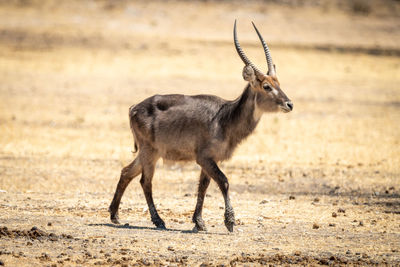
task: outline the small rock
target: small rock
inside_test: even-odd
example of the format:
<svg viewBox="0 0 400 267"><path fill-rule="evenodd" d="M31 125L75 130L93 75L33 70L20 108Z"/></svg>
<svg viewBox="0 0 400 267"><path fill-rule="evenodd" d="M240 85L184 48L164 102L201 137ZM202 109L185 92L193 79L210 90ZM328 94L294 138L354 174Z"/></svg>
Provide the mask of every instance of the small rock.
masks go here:
<svg viewBox="0 0 400 267"><path fill-rule="evenodd" d="M3 261L1 259L0 261L0 266L4 266L5 265Z"/></svg>
<svg viewBox="0 0 400 267"><path fill-rule="evenodd" d="M295 196L291 196L293 195L289 196L289 200L295 200Z"/></svg>
<svg viewBox="0 0 400 267"><path fill-rule="evenodd" d="M125 222L124 227L129 227L129 223L126 223Z"/></svg>
<svg viewBox="0 0 400 267"><path fill-rule="evenodd" d="M237 224L235 225L244 225L244 224L240 219L236 219L235 223Z"/></svg>
<svg viewBox="0 0 400 267"><path fill-rule="evenodd" d="M324 265L329 265L329 260L327 259L320 259L319 264Z"/></svg>
<svg viewBox="0 0 400 267"><path fill-rule="evenodd" d="M52 226L52 224L53 223L49 222L48 221L47 226Z"/></svg>
<svg viewBox="0 0 400 267"><path fill-rule="evenodd" d="M190 193L186 193L185 195L184 193L184 197L190 197L192 195Z"/></svg>
<svg viewBox="0 0 400 267"><path fill-rule="evenodd" d="M318 197L316 198L314 198L313 202L319 202L320 200Z"/></svg>
<svg viewBox="0 0 400 267"><path fill-rule="evenodd" d="M268 203L268 201L264 199L265 200L263 200L258 204L264 204Z"/></svg>
<svg viewBox="0 0 400 267"><path fill-rule="evenodd" d="M336 218L337 217L337 213L336 212L332 212L332 217Z"/></svg>
<svg viewBox="0 0 400 267"><path fill-rule="evenodd" d="M168 246L167 250L168 249L170 251L175 251L175 250L172 246Z"/></svg>
<svg viewBox="0 0 400 267"><path fill-rule="evenodd" d="M359 224L359 226L364 226L364 225L363 221L360 221Z"/></svg>
<svg viewBox="0 0 400 267"><path fill-rule="evenodd" d="M336 211L338 211L338 213L345 213L345 210L342 208L340 208Z"/></svg>
<svg viewBox="0 0 400 267"><path fill-rule="evenodd" d="M316 223L313 224L313 229L318 229L321 227Z"/></svg>
<svg viewBox="0 0 400 267"><path fill-rule="evenodd" d="M58 241L58 237L53 233L52 232L49 236L49 240L52 241Z"/></svg>
<svg viewBox="0 0 400 267"><path fill-rule="evenodd" d="M51 260L50 256L46 253L42 253L40 257L38 258L41 260L47 261Z"/></svg>
<svg viewBox="0 0 400 267"><path fill-rule="evenodd" d="M337 225L334 223L329 223L329 225L327 226L331 227L335 227Z"/></svg>
<svg viewBox="0 0 400 267"><path fill-rule="evenodd" d="M295 251L294 254L296 256L300 256L301 254L301 252L299 251Z"/></svg>

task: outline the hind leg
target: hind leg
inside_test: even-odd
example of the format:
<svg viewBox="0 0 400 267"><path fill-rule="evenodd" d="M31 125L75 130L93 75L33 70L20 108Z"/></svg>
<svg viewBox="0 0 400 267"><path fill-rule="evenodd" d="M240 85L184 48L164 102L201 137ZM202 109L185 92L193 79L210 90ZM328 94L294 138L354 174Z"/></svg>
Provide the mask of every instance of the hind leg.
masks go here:
<svg viewBox="0 0 400 267"><path fill-rule="evenodd" d="M144 148L141 152L141 160L143 169L142 172L142 176L140 182L146 199L153 224L158 228L165 229L165 223L160 217L155 207L152 195L152 181L154 173L156 163L157 159L156 151L150 148Z"/></svg>
<svg viewBox="0 0 400 267"><path fill-rule="evenodd" d="M125 190L131 181L138 175L139 175L142 170L142 166L141 166L139 158L136 158L134 161L127 166L122 169L120 179L117 186L113 199L109 207L110 217L112 222L116 224L119 224L118 210L119 208L120 202Z"/></svg>

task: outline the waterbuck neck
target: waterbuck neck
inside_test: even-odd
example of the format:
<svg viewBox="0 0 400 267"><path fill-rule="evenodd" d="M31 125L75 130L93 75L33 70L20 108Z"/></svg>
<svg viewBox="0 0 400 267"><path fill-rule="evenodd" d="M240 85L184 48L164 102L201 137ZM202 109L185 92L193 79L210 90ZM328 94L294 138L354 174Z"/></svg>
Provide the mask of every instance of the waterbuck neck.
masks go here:
<svg viewBox="0 0 400 267"><path fill-rule="evenodd" d="M232 148L238 144L249 135L253 132L258 123L261 116L261 112L257 112L256 101L256 93L253 92L250 87L249 83L245 88L243 92L236 100L230 101L223 106L220 111L218 115L219 122L222 129L223 138L227 140Z"/></svg>

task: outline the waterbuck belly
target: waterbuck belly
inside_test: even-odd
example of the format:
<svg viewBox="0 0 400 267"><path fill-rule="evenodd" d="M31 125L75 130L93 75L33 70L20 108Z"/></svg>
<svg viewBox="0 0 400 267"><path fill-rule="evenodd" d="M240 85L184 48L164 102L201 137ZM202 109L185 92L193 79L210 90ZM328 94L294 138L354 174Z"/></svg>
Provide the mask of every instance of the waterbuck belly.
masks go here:
<svg viewBox="0 0 400 267"><path fill-rule="evenodd" d="M194 154L195 153L191 153L188 151L182 151L174 149L168 149L162 154L162 158L167 160L176 161L191 161L195 159Z"/></svg>

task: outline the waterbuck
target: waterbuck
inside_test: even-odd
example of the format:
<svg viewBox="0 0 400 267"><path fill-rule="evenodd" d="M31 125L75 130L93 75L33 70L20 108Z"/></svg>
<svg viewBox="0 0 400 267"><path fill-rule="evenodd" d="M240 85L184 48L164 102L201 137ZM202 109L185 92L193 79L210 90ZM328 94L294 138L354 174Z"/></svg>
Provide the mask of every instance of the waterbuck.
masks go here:
<svg viewBox="0 0 400 267"><path fill-rule="evenodd" d="M119 224L118 210L123 193L132 179L141 173L140 181L148 206L152 221L157 228L165 229L165 223L160 217L153 202L152 191L152 180L156 163L159 158L175 161L195 161L201 168L198 190L197 202L192 220L197 231L205 231L206 229L202 216L203 201L211 179L217 183L223 195L225 203L224 223L231 233L235 224L234 211L230 203L228 179L218 166L218 162L229 159L239 143L252 133L264 112L274 112L278 111L289 112L293 109L293 104L281 89L276 74L276 70L271 57L269 49L253 22L254 28L262 44L266 57L268 68L267 75L262 72L248 59L240 46L237 37L235 20L234 27L234 44L239 55L245 66L243 70L243 78L248 82L242 94L236 99L232 101L225 100L213 95L200 95L190 96L177 94L169 95L155 95L136 105L131 106L129 110L130 125L138 154L136 158L127 166L122 169L120 178L109 210L112 223Z"/></svg>

